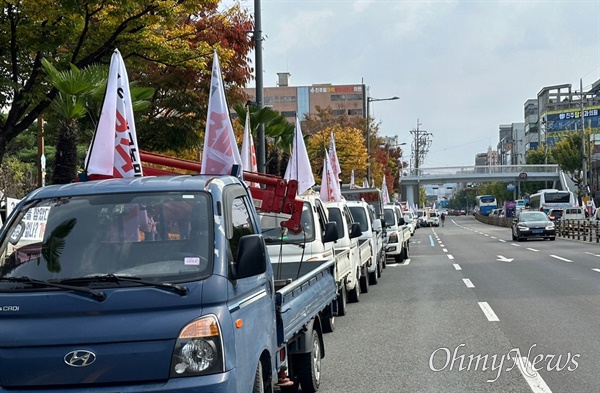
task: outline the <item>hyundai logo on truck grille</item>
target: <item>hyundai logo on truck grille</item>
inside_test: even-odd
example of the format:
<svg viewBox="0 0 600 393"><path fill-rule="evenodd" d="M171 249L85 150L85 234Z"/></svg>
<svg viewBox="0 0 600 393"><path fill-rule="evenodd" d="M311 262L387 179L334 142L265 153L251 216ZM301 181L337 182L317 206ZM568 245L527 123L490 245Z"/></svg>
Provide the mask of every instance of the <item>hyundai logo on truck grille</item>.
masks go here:
<svg viewBox="0 0 600 393"><path fill-rule="evenodd" d="M83 367L88 366L95 362L97 356L93 352L85 350L76 350L70 352L66 354L64 358L64 362L68 365L72 367Z"/></svg>

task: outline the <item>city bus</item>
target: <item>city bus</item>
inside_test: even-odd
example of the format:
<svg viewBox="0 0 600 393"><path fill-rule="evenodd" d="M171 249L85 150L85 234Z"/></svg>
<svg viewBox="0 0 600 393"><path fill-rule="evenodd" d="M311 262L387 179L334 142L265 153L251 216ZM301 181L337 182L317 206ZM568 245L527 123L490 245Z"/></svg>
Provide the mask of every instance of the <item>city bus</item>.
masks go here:
<svg viewBox="0 0 600 393"><path fill-rule="evenodd" d="M546 213L551 209L556 209L572 207L576 205L575 197L573 192L569 191L553 189L543 189L534 194L530 195L529 200L531 210L538 210Z"/></svg>
<svg viewBox="0 0 600 393"><path fill-rule="evenodd" d="M478 213L489 217L490 212L498 207L496 199L493 195L480 195L476 197L476 203L477 205L476 209Z"/></svg>

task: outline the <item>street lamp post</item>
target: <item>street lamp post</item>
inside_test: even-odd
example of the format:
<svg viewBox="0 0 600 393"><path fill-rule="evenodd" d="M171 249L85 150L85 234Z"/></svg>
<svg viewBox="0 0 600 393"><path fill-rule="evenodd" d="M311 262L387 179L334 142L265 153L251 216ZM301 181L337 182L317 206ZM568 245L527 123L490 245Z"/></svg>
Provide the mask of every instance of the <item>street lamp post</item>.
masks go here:
<svg viewBox="0 0 600 393"><path fill-rule="evenodd" d="M367 96L366 101L366 119L367 125L366 123L367 133L367 150L368 158L367 177L368 183L371 184L371 152L370 131L370 116L369 111L370 111L370 102L385 101L397 100L400 98L396 96L388 98L375 98Z"/></svg>

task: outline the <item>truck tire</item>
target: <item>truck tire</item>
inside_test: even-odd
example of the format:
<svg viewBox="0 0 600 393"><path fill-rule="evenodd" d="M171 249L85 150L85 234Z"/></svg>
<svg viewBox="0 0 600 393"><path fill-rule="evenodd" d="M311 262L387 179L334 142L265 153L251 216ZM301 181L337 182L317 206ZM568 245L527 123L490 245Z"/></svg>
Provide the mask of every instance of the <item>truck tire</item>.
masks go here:
<svg viewBox="0 0 600 393"><path fill-rule="evenodd" d="M340 289L337 298L338 313L337 314L338 316L342 316L346 315L347 309L347 292L346 287L344 284Z"/></svg>
<svg viewBox="0 0 600 393"><path fill-rule="evenodd" d="M320 385L321 371L321 343L319 335L316 330L313 329L312 334L312 339L311 352L298 355L298 379L303 393L314 393L318 391Z"/></svg>
<svg viewBox="0 0 600 393"><path fill-rule="evenodd" d="M352 303L355 303L360 301L360 286L358 281L357 281L353 290L348 292L348 301Z"/></svg>
<svg viewBox="0 0 600 393"><path fill-rule="evenodd" d="M363 293L368 293L369 291L369 279L368 272L366 267L365 267L361 269L361 275L359 280L360 284L360 291Z"/></svg>
<svg viewBox="0 0 600 393"><path fill-rule="evenodd" d="M325 309L325 310L321 319L322 323L323 332L326 333L330 333L334 331L335 329L335 317L332 310L331 305Z"/></svg>
<svg viewBox="0 0 600 393"><path fill-rule="evenodd" d="M263 373L262 363L263 362L259 361L257 367L254 380L252 393L267 393L268 389L265 385L265 381ZM270 389L270 392L272 392L272 389Z"/></svg>
<svg viewBox="0 0 600 393"><path fill-rule="evenodd" d="M369 277L369 285L376 285L378 282L379 271L379 267L377 264L376 267L375 271L368 273Z"/></svg>

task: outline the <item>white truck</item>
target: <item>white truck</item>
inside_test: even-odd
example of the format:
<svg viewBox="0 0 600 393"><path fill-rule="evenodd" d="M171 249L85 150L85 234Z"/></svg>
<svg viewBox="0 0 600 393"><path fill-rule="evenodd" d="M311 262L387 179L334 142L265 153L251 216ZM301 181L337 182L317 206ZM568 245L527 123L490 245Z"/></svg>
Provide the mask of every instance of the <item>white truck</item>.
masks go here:
<svg viewBox="0 0 600 393"><path fill-rule="evenodd" d="M366 241L370 243L371 254L367 266L369 281L371 285L377 284L378 280L382 273L383 267L383 263L385 259L384 240L382 233L382 220L375 217L374 209L366 201L348 201L347 204L355 221L359 223L362 233L358 241Z"/></svg>
<svg viewBox="0 0 600 393"><path fill-rule="evenodd" d="M309 264L314 261L333 258L335 262L335 277L338 295L334 315L342 316L346 314L346 305L348 298L352 301L357 301L360 290L351 255L349 250L336 252L335 242L338 238L337 224L329 219L328 211L317 193L309 192L296 198L303 199L303 208L301 218L302 231L296 235L281 226L281 222L287 220L287 215L269 213L265 214L259 213L262 231L271 260L275 263L286 264L298 263ZM332 318L329 330L334 328Z"/></svg>
<svg viewBox="0 0 600 393"><path fill-rule="evenodd" d="M338 231L338 239L335 244L336 253L348 251L356 280L346 285L350 302L358 302L360 292L367 293L369 289L368 270L368 266L371 256L371 247L369 242L358 240L362 233L359 223L355 222L351 212L346 202L323 202L328 210L330 220L336 222Z"/></svg>
<svg viewBox="0 0 600 393"><path fill-rule="evenodd" d="M400 207L396 205L384 205L384 216L387 235L385 247L386 258L393 257L397 263L403 262L408 256L410 239L411 237L410 230L406 224Z"/></svg>

